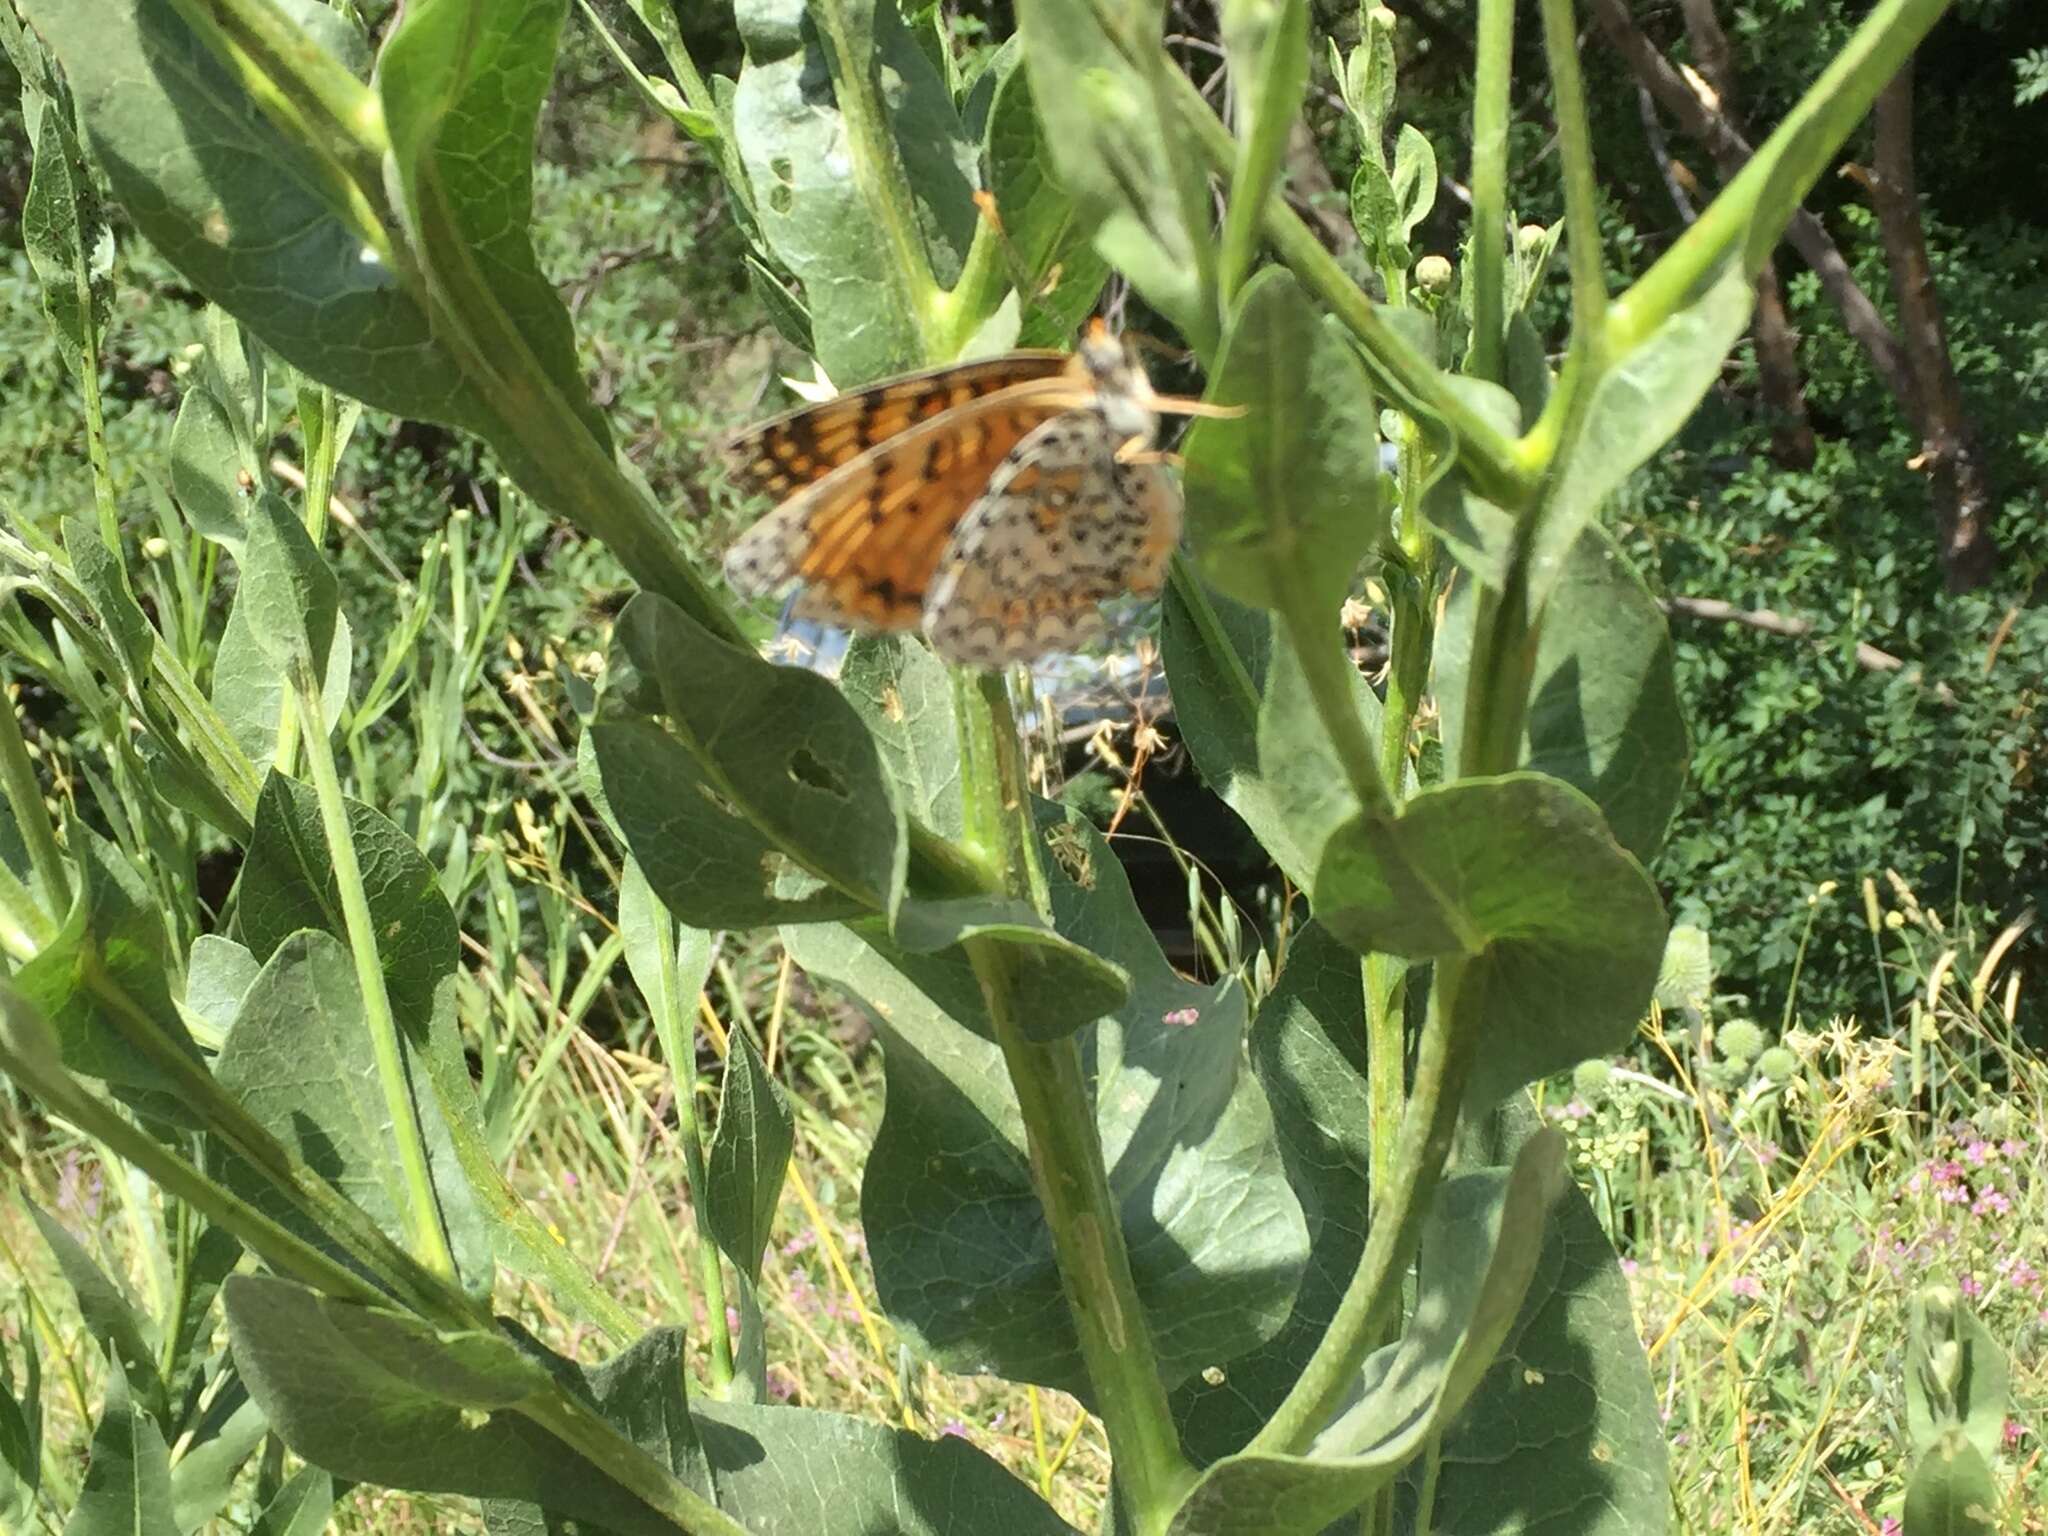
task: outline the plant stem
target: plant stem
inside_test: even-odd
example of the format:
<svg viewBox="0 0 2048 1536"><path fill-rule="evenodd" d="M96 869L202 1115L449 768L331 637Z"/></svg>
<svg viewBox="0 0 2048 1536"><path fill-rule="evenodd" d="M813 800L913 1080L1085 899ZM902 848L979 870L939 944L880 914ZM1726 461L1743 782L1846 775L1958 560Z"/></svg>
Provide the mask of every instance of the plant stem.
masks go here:
<svg viewBox="0 0 2048 1536"><path fill-rule="evenodd" d="M559 1388L518 1404L516 1411L538 1424L589 1461L597 1469L691 1536L749 1536L748 1529L681 1482L671 1471L583 1403Z"/></svg>
<svg viewBox="0 0 2048 1536"><path fill-rule="evenodd" d="M945 361L936 351L941 339L935 332L939 291L919 228L914 201L868 67L873 49L857 48L846 0L812 0L806 11L826 47L855 179L889 253L880 264L886 281L892 281L909 301L906 308L916 319L928 362Z"/></svg>
<svg viewBox="0 0 2048 1536"><path fill-rule="evenodd" d="M1251 1442L1248 1450L1276 1454L1301 1454L1343 1403L1366 1357L1384 1336L1400 1307L1403 1275L1414 1254L1451 1142L1477 1043L1472 1023L1480 999L1466 990L1470 962L1462 955L1437 960L1430 1016L1421 1038L1414 1087L1401 1120L1394 1167L1383 1196L1375 1179L1375 1209L1363 1254L1324 1336L1279 1408Z"/></svg>
<svg viewBox="0 0 2048 1536"><path fill-rule="evenodd" d="M1446 424L1457 437L1460 461L1476 491L1503 507L1518 508L1532 495L1536 481L1519 460L1511 443L1449 387L1448 378L1398 337L1307 226L1276 195L1266 206L1263 227L1267 240L1283 261L1360 341L1376 379L1403 411ZM1177 67L1164 70L1178 109L1216 172L1227 180L1236 161L1236 143L1195 86Z"/></svg>
<svg viewBox="0 0 2048 1536"><path fill-rule="evenodd" d="M1375 751L1352 695L1357 672L1343 646L1341 632L1334 623L1320 622L1315 603L1298 588L1282 594L1281 615L1323 725L1338 756L1362 813L1382 820L1393 815L1393 804L1380 774Z"/></svg>
<svg viewBox="0 0 2048 1536"><path fill-rule="evenodd" d="M1471 251L1466 278L1472 298L1473 331L1471 375L1496 383L1504 383L1506 188L1515 0L1479 0L1472 122L1472 200Z"/></svg>
<svg viewBox="0 0 2048 1536"><path fill-rule="evenodd" d="M1540 0L1546 55L1555 95L1560 154L1563 163L1566 212L1566 240L1572 286L1573 346L1602 346L1607 298L1603 254L1600 243L1599 194L1581 74L1572 0Z"/></svg>
<svg viewBox="0 0 2048 1536"><path fill-rule="evenodd" d="M1108 1438L1126 1511L1137 1536L1158 1536L1195 1475L1180 1453L1149 1327L1140 1303L1093 1113L1093 1099L1075 1036L1044 1044L1027 1039L1019 1012L1025 1004L1010 952L1000 941L975 939L966 946L1019 1104L1036 1192L1050 1230L1064 1290ZM1043 875L1037 864L1030 795L1020 744L1001 676L982 672L971 681L956 673L955 697L963 736L963 794L969 842L1000 865L1004 892L1044 909Z"/></svg>
<svg viewBox="0 0 2048 1536"><path fill-rule="evenodd" d="M400 1198L410 1250L438 1277L453 1281L458 1273L440 1215L412 1087L377 948L376 935L349 826L348 815L334 761L318 682L303 654L294 666L297 701L304 727L302 747L313 782L363 1004L365 1020L405 1185Z"/></svg>

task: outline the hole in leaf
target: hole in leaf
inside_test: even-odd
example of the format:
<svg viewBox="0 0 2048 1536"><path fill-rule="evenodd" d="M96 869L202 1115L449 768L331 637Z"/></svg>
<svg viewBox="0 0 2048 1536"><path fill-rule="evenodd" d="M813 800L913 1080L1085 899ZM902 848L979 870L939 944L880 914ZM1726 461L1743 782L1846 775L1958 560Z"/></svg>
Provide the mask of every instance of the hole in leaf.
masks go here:
<svg viewBox="0 0 2048 1536"><path fill-rule="evenodd" d="M793 162L787 157L778 156L771 159L770 166L771 172L777 180L785 185L793 185L794 179Z"/></svg>
<svg viewBox="0 0 2048 1536"><path fill-rule="evenodd" d="M800 748L789 759L789 774L796 782L843 799L848 798L847 790L841 777L807 748Z"/></svg>
<svg viewBox="0 0 2048 1536"><path fill-rule="evenodd" d="M779 214L787 214L790 210L793 200L791 190L785 185L776 185L769 189L768 201L772 209Z"/></svg>

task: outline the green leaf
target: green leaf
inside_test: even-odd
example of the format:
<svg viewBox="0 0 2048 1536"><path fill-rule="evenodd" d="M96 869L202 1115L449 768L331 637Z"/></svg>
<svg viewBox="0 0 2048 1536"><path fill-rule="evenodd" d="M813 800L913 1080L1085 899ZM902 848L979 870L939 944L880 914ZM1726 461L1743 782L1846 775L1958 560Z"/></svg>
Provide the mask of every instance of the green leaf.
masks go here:
<svg viewBox="0 0 2048 1536"><path fill-rule="evenodd" d="M1941 1285L1926 1287L1914 1297L1910 1313L1906 1387L1909 1438L1917 1454L1929 1455L1947 1430L1960 1430L1986 1464L1995 1461L2002 1446L2009 1387L2009 1372L2004 1352L1979 1318L1953 1287Z"/></svg>
<svg viewBox="0 0 2048 1536"><path fill-rule="evenodd" d="M687 1340L680 1330L669 1328L649 1332L620 1354L586 1374L584 1381L592 1406L610 1424L695 1490L709 1494L716 1485L687 1396ZM536 1505L505 1500L485 1500L484 1512L490 1536L576 1536L577 1526Z"/></svg>
<svg viewBox="0 0 2048 1536"><path fill-rule="evenodd" d="M1595 520L1609 495L1680 430L1720 373L1721 364L1748 324L1755 292L1739 261L1729 261L1689 302L1661 322L1600 378L1587 403L1583 426L1554 470L1550 490L1537 514L1527 579L1530 612L1539 612L1563 574L1582 529Z"/></svg>
<svg viewBox="0 0 2048 1536"><path fill-rule="evenodd" d="M859 639L850 647L839 677L842 693L867 726L902 805L927 826L955 839L963 832L959 747L947 671L927 647L898 636ZM983 893L974 896L905 898L890 927L895 944L916 953L945 949L970 937L1001 940L1020 971L1019 985L1042 1003L1024 1023L1030 1039L1056 1039L1123 1005L1130 987L1124 971L1050 930L1029 903Z"/></svg>
<svg viewBox="0 0 2048 1536"><path fill-rule="evenodd" d="M164 1412L165 1394L156 1367L157 1330L153 1322L140 1311L61 1224L23 1195L20 1200L34 1221L70 1289L87 1332L100 1343L120 1376L120 1392L125 1405L130 1378L137 1383L151 1412Z"/></svg>
<svg viewBox="0 0 2048 1536"><path fill-rule="evenodd" d="M784 280L752 253L748 252L743 259L750 289L760 301L770 320L784 340L808 356L816 355L815 331L809 310L798 296L794 295Z"/></svg>
<svg viewBox="0 0 2048 1536"><path fill-rule="evenodd" d="M867 910L893 911L901 895L906 848L903 815L873 740L852 708L824 678L800 669L778 667L710 635L672 604L643 593L629 604L617 622L617 642L656 693L671 734L695 760L698 780L794 867ZM676 842L676 830L704 820L693 805L677 809L698 785L606 773L604 788L613 813L654 888L680 920L702 927L734 926L736 920L703 913L703 886L674 889L667 879L691 854ZM761 891L765 874L758 859L750 885ZM602 771L607 743L602 735L596 744Z"/></svg>
<svg viewBox="0 0 2048 1536"><path fill-rule="evenodd" d="M436 870L405 831L372 807L345 800L350 837L360 866L381 965L394 1012L413 1043L421 1042L439 1003L438 991L457 966L460 931L441 891ZM346 941L346 929L316 794L310 784L272 772L259 795L254 830L243 864L236 916L241 938L256 956L267 961L288 938L302 929L316 929Z"/></svg>
<svg viewBox="0 0 2048 1536"><path fill-rule="evenodd" d="M180 1458L170 1472L175 1523L182 1536L191 1536L226 1508L234 1494L237 1475L268 1433L268 1421L238 1381L233 1381L207 1404L200 1421L181 1442Z"/></svg>
<svg viewBox="0 0 2048 1536"><path fill-rule="evenodd" d="M1950 1428L1942 1433L1915 1461L1907 1488L1903 1522L1903 1536L1996 1536L2002 1503L1988 1461L1962 1430Z"/></svg>
<svg viewBox="0 0 2048 1536"><path fill-rule="evenodd" d="M171 483L180 506L195 530L239 556L245 536L251 499L264 469L235 428L227 406L204 383L193 383L181 401L171 436Z"/></svg>
<svg viewBox="0 0 2048 1536"><path fill-rule="evenodd" d="M1184 481L1187 521L1197 560L1206 578L1232 598L1266 608L1308 606L1318 627L1331 623L1361 558L1386 535L1386 516L1378 501L1377 419L1369 382L1350 342L1322 318L1292 274L1278 267L1261 271L1245 287L1207 394L1213 404L1246 408L1237 419L1200 419L1187 436Z"/></svg>
<svg viewBox="0 0 2048 1536"><path fill-rule="evenodd" d="M1365 242L1373 260L1379 266L1406 269L1412 256L1400 226L1400 201L1390 174L1380 163L1368 158L1361 161L1352 181L1349 196L1350 214L1354 227Z"/></svg>
<svg viewBox="0 0 2048 1536"><path fill-rule="evenodd" d="M1076 1536L1029 1487L958 1436L931 1439L864 1420L815 1410L720 1403L697 1407L698 1429L716 1472L720 1505L750 1531L798 1536L811 1532L857 1533L861 1536L956 1536L963 1532L1001 1532L1005 1536Z"/></svg>
<svg viewBox="0 0 2048 1536"><path fill-rule="evenodd" d="M1364 152L1373 162L1384 163L1386 126L1394 102L1397 74L1391 27L1378 24L1369 8L1362 8L1363 27L1360 45L1352 51L1341 77L1346 101L1358 123Z"/></svg>
<svg viewBox="0 0 2048 1536"><path fill-rule="evenodd" d="M248 994L214 1066L221 1085L316 1174L338 1188L394 1236L404 1240L409 1197L351 957L340 941L325 931L300 931L276 946ZM412 1095L440 1213L465 1278L487 1284L492 1258L477 1200L453 1148L439 1099L415 1076ZM217 1146L208 1160L223 1185L314 1245L347 1257L258 1171ZM452 980L447 987L448 1028L452 1028Z"/></svg>
<svg viewBox="0 0 2048 1536"><path fill-rule="evenodd" d="M1286 1186L1266 1100L1242 1068L1243 994L1233 982L1201 988L1175 975L1139 915L1119 864L1091 825L1056 806L1039 810L1056 931L1130 973L1130 1001L1086 1031L1080 1045L1093 1070L1095 1111L1136 1279L1169 1384L1260 1343L1285 1321L1306 1253L1307 1235L1296 1199ZM913 956L893 947L873 922L850 928L789 929L784 937L799 964L863 1002L884 1039L889 1104L862 1182L863 1217L882 1304L923 1350L949 1369L985 1371L1085 1394L1087 1380L1032 1179L1020 1116L968 962L958 951Z"/></svg>
<svg viewBox="0 0 2048 1536"><path fill-rule="evenodd" d="M1211 1466L1173 1517L1171 1536L1313 1536L1384 1486L1436 1435L1454 1422L1515 1322L1539 1262L1555 1197L1566 1182L1563 1137L1548 1131L1526 1142L1512 1169L1474 1172L1446 1181L1438 1190L1423 1237L1416 1305L1401 1340L1370 1355L1363 1369L1360 1398L1323 1431L1307 1456L1240 1453Z"/></svg>
<svg viewBox="0 0 2048 1536"><path fill-rule="evenodd" d="M181 1536L173 1517L168 1449L155 1420L131 1401L125 1373L117 1359L110 1366L101 1416L93 1431L86 1475L63 1536Z"/></svg>
<svg viewBox="0 0 2048 1536"><path fill-rule="evenodd" d="M1575 786L1600 806L1617 840L1640 860L1649 860L1661 845L1683 786L1689 749L1686 725L1678 699L1672 648L1665 619L1637 573L1605 530L1593 525L1583 530L1554 592L1539 642L1521 764ZM1459 760L1476 603L1475 583L1456 583L1439 634L1435 663L1446 762Z"/></svg>
<svg viewBox="0 0 2048 1536"><path fill-rule="evenodd" d="M1027 70L1014 66L995 75L984 140L984 177L999 216L1013 283L1024 302L1021 346L1066 346L1099 294L1108 270L1089 244L1089 232L1055 172L1055 157L1042 132ZM1013 62L1021 63L1021 52L1012 53Z"/></svg>
<svg viewBox="0 0 2048 1536"><path fill-rule="evenodd" d="M11 982L50 1024L58 1039L64 1065L73 1072L100 1079L136 1109L178 1125L194 1124L176 1078L156 1065L130 1042L129 1030L148 1029L197 1060L199 1054L172 999L168 975L168 935L145 882L126 855L85 826L73 822L65 833L76 883L73 906L57 936L16 972Z"/></svg>
<svg viewBox="0 0 2048 1536"><path fill-rule="evenodd" d="M328 658L336 627L339 599L338 582L304 527L279 498L266 493L256 500L249 522L235 607L246 612L249 631L259 651L277 668L289 672L295 664Z"/></svg>
<svg viewBox="0 0 2048 1536"><path fill-rule="evenodd" d="M1179 732L1206 781L1244 821L1282 872L1299 888L1310 888L1328 836L1356 814L1359 806L1315 710L1299 660L1278 616L1197 588L1191 595L1176 581L1165 593L1161 649L1174 699ZM1351 688L1369 737L1378 737L1381 703L1360 676Z"/></svg>
<svg viewBox="0 0 2048 1536"><path fill-rule="evenodd" d="M205 295L240 318L292 364L381 410L483 430L494 418L435 338L425 313L325 198L300 145L278 128L181 19L172 0L35 0L27 9L63 64L99 161L123 205L158 251Z"/></svg>
<svg viewBox="0 0 2048 1536"><path fill-rule="evenodd" d="M585 786L603 806L658 900L683 923L700 928L739 930L858 916L868 909L863 901L811 880L716 788L688 747L660 727L640 721L599 721L586 730L582 772Z"/></svg>
<svg viewBox="0 0 2048 1536"><path fill-rule="evenodd" d="M43 305L52 325L68 350L70 366L97 369L100 343L112 293L113 236L69 119L68 105L52 101L40 114L40 125L27 124L36 141L33 169L20 216L21 240L42 287Z"/></svg>
<svg viewBox="0 0 2048 1536"><path fill-rule="evenodd" d="M1353 948L1424 958L1460 953L1473 957L1463 984L1484 994L1459 1001L1490 1021L1469 1092L1478 1104L1624 1044L1651 1000L1667 929L1658 891L1633 857L1616 845L1597 807L1577 790L1538 774L1463 780L1418 791L1391 822L1361 816L1331 838L1315 879L1316 917Z"/></svg>
<svg viewBox="0 0 2048 1536"><path fill-rule="evenodd" d="M1522 1309L1490 1369L1441 1443L1430 1531L1460 1536L1659 1536L1668 1529L1672 1504L1660 1407L1636 1331L1628 1284L1593 1210L1574 1187L1557 1202ZM1419 1468L1410 1471L1403 1502L1411 1512ZM1411 1513L1400 1529L1416 1530Z"/></svg>
<svg viewBox="0 0 2048 1536"><path fill-rule="evenodd" d="M707 1189L693 1193L709 1233L738 1273L751 1284L757 1284L794 1144L792 1114L779 1088L742 1032L735 1032L726 1062L717 1121L707 1151Z"/></svg>
<svg viewBox="0 0 2048 1536"><path fill-rule="evenodd" d="M944 82L904 25L896 6L868 0L741 0L733 12L748 53L733 101L733 130L763 237L777 258L802 283L820 364L841 388L926 364L926 325L937 289L954 283L975 230L975 149L964 133Z"/></svg>
<svg viewBox="0 0 2048 1536"><path fill-rule="evenodd" d="M1366 1085L1365 1023L1359 959L1312 922L1292 939L1275 986L1260 1007L1249 1038L1250 1061L1270 1104L1289 1185L1300 1200L1310 1237L1309 1260L1287 1325L1264 1345L1221 1364L1216 1379L1197 1375L1179 1388L1172 1399L1183 1447L1200 1465L1240 1450L1280 1404L1327 1327L1363 1249L1369 1200L1370 1113Z"/></svg>
<svg viewBox="0 0 2048 1536"><path fill-rule="evenodd" d="M275 759L284 700L292 691L284 672L266 647L256 616L270 607L272 570L245 565L214 661L211 700L236 742L253 764L268 767ZM323 714L332 726L347 709L352 669L352 634L345 616L334 610L323 675L322 698ZM261 500L264 505L282 505L267 494ZM314 577L314 586L325 586Z"/></svg>
<svg viewBox="0 0 2048 1536"><path fill-rule="evenodd" d="M183 1006L187 1015L204 1023L220 1035L225 1035L232 1024L243 999L261 969L261 964L244 945L218 934L204 934L195 939L186 961L186 987Z"/></svg>
<svg viewBox="0 0 2048 1536"><path fill-rule="evenodd" d="M127 674L126 685L138 695L150 678L150 662L156 640L155 630L130 591L118 550L109 549L96 523L75 511L62 518L64 549L71 559L72 573L91 604L91 616L105 633Z"/></svg>
<svg viewBox="0 0 2048 1536"><path fill-rule="evenodd" d="M1405 242L1433 209L1437 193L1438 171L1435 152L1428 138L1412 124L1404 124L1398 135L1391 181L1401 239Z"/></svg>
<svg viewBox="0 0 2048 1536"><path fill-rule="evenodd" d="M285 1484L264 1508L249 1532L249 1536L323 1536L328 1529L335 1498L334 1480L325 1470L309 1466L303 1468Z"/></svg>
<svg viewBox="0 0 2048 1536"><path fill-rule="evenodd" d="M1157 31L1145 36L1138 12L1110 14L1086 0L1034 0L1018 7L1018 24L1034 96L1058 181L1071 196L1082 228L1092 233L1096 249L1205 356L1213 352L1217 335L1216 258L1209 222L1207 176L1184 142L1184 126L1155 75L1129 63L1122 42L1139 58L1158 59ZM1112 24L1132 29L1129 39L1114 38L1106 28Z"/></svg>
<svg viewBox="0 0 2048 1536"><path fill-rule="evenodd" d="M952 703L952 684L946 669L929 647L902 635L861 635L848 648L839 672L840 691L872 735L883 765L907 813L941 836L957 839L964 834L958 738Z"/></svg>
<svg viewBox="0 0 2048 1536"><path fill-rule="evenodd" d="M379 52L375 80L391 145L387 176L402 201L412 252L438 296L469 330L467 345L485 350L484 365L510 380L544 380L552 395L538 409L572 411L600 447L609 452L609 431L583 380L568 311L535 259L529 234L537 114L551 86L556 45L567 0L416 0L404 8Z"/></svg>

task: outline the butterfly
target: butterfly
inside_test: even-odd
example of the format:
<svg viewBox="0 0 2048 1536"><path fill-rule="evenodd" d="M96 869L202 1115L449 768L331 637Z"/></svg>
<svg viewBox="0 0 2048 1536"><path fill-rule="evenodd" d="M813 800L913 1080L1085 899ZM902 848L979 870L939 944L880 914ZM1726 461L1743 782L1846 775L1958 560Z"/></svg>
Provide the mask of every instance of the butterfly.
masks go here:
<svg viewBox="0 0 2048 1536"><path fill-rule="evenodd" d="M1181 529L1181 498L1155 451L1161 413L1210 414L1217 408L1155 393L1133 349L1096 320L1073 355L1026 350L905 375L773 419L730 438L724 449L734 481L780 502L729 549L724 566L729 585L742 596L767 598L797 589L792 616L859 631L922 630L940 656L956 664L993 667L1081 647L1106 632L1099 603L1125 592L1148 596L1160 590Z"/></svg>

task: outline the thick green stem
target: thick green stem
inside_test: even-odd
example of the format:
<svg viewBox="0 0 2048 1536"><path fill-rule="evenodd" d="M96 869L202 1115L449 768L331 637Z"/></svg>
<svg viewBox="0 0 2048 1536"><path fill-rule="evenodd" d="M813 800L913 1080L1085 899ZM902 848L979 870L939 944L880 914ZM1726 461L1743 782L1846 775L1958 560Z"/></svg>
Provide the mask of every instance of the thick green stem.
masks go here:
<svg viewBox="0 0 2048 1536"><path fill-rule="evenodd" d="M404 1182L397 1204L403 1212L410 1249L433 1274L453 1280L458 1272L440 1215L412 1087L377 948L377 937L362 879L327 730L319 684L303 656L295 666L296 699L304 725L304 753L311 772L363 1004L365 1019Z"/></svg>
<svg viewBox="0 0 2048 1536"><path fill-rule="evenodd" d="M1250 1443L1251 1451L1300 1455L1344 1403L1368 1354L1382 1341L1399 1314L1404 1273L1412 1259L1450 1147L1477 1042L1461 996L1468 963L1463 956L1438 960L1431 1014L1422 1035L1413 1090L1402 1118L1392 1173L1383 1194L1376 1185L1374 1213L1364 1252L1325 1334L1278 1410Z"/></svg>
<svg viewBox="0 0 2048 1536"><path fill-rule="evenodd" d="M1381 818L1390 817L1394 809L1353 694L1356 671L1343 645L1334 614L1318 614L1318 604L1306 591L1296 590L1282 594L1281 613L1322 724L1333 745L1362 813Z"/></svg>
<svg viewBox="0 0 2048 1536"><path fill-rule="evenodd" d="M1472 122L1472 204L1471 251L1466 278L1472 298L1473 332L1471 373L1494 383L1504 383L1506 191L1514 10L1514 0L1479 0Z"/></svg>
<svg viewBox="0 0 2048 1536"><path fill-rule="evenodd" d="M1579 60L1572 0L1542 0L1541 8L1546 55L1553 84L1566 206L1566 239L1572 287L1574 346L1601 346L1607 297L1599 220L1599 194Z"/></svg>
<svg viewBox="0 0 2048 1536"><path fill-rule="evenodd" d="M622 1434L587 1405L559 1390L521 1403L515 1409L576 1451L603 1473L690 1536L749 1536L748 1528L687 1487L667 1467Z"/></svg>
<svg viewBox="0 0 2048 1536"><path fill-rule="evenodd" d="M1094 1118L1093 1103L1076 1038L1041 1044L1026 1038L1020 1012L1027 1006L1008 947L995 940L969 940L966 946L1019 1104L1034 1183L1052 1238L1064 1290L1109 1442L1131 1527L1140 1536L1162 1532L1194 1475L1180 1452L1148 1322L1141 1307ZM1043 876L1037 865L1030 795L1018 736L1001 677L983 672L971 680L956 674L955 703L962 716L964 808L970 842L1001 869L1005 893L1044 908Z"/></svg>

